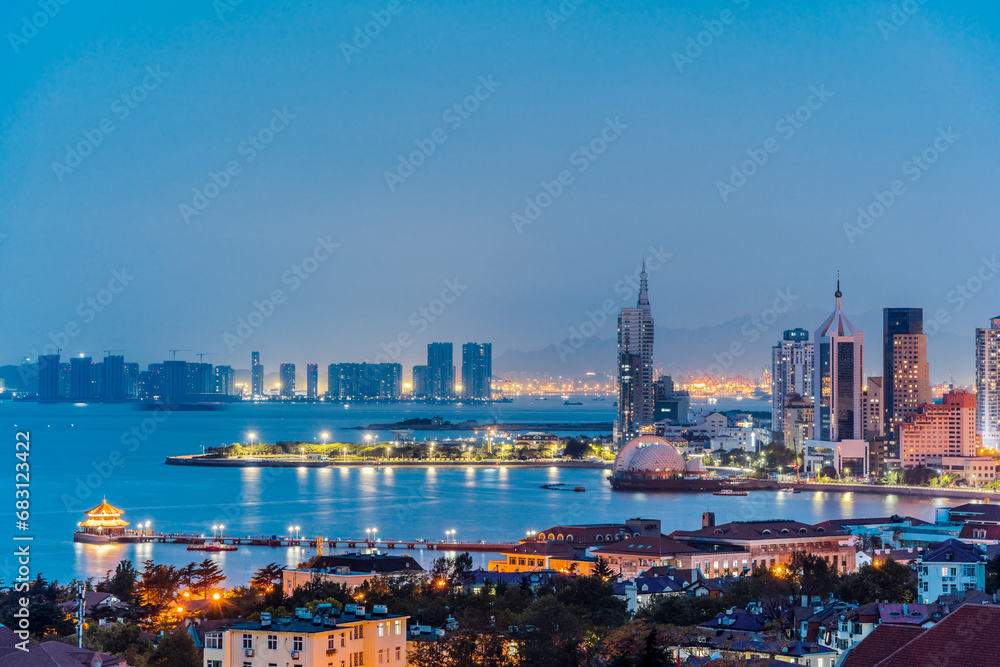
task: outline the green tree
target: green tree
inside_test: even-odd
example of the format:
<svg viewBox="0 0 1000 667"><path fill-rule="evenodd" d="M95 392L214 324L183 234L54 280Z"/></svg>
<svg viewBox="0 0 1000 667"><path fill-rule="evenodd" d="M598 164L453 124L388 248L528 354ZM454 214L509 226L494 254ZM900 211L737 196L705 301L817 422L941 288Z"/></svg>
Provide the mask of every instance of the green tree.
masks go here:
<svg viewBox="0 0 1000 667"><path fill-rule="evenodd" d="M603 580L606 581L613 577L614 574L606 558L598 556L595 564L594 575Z"/></svg>
<svg viewBox="0 0 1000 667"><path fill-rule="evenodd" d="M88 628L84 636L84 646L89 649L114 655L123 658L131 665L141 665L144 661L144 656L152 650L153 644L148 640L142 638L138 626L124 623L112 623L101 627Z"/></svg>
<svg viewBox="0 0 1000 667"><path fill-rule="evenodd" d="M872 564L866 564L840 579L836 592L839 598L845 601L864 604L881 600L898 603L913 602L916 598L915 576L912 568L889 557L884 561L877 561Z"/></svg>
<svg viewBox="0 0 1000 667"><path fill-rule="evenodd" d="M221 583L225 581L226 576L216 561L206 557L194 570L194 580L192 586L192 590L200 592L203 598L207 598L213 589L217 588Z"/></svg>
<svg viewBox="0 0 1000 667"><path fill-rule="evenodd" d="M126 559L119 562L114 572L108 571L106 578L97 584L96 590L109 593L121 600L127 602L134 602L137 597L137 585L139 574L131 560Z"/></svg>
<svg viewBox="0 0 1000 667"><path fill-rule="evenodd" d="M146 667L201 667L202 660L191 636L184 629L178 629L173 632L163 636L146 662Z"/></svg>

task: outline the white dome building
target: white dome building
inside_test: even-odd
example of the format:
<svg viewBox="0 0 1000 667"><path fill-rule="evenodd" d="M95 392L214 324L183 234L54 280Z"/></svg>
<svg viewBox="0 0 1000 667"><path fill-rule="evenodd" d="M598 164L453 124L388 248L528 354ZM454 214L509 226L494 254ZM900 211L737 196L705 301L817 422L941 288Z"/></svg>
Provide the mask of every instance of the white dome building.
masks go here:
<svg viewBox="0 0 1000 667"><path fill-rule="evenodd" d="M642 435L628 442L617 455L614 466L614 473L609 478L613 487L617 489L682 490L701 491L719 489L722 481L709 476L699 457L686 462L681 454L668 442L660 437L652 435Z"/></svg>

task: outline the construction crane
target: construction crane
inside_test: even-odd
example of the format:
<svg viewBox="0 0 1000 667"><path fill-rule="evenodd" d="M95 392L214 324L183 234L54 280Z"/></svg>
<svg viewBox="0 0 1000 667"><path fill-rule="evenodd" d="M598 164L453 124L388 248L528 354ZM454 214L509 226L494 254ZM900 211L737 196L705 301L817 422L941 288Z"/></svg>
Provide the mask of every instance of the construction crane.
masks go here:
<svg viewBox="0 0 1000 667"><path fill-rule="evenodd" d="M112 352L123 352L126 350L122 349L112 349L108 350L104 350L106 356L110 356Z"/></svg>
<svg viewBox="0 0 1000 667"><path fill-rule="evenodd" d="M218 354L216 353L197 353L196 356L198 356L201 363L205 363L203 361L203 357L206 356L210 356Z"/></svg>
<svg viewBox="0 0 1000 667"><path fill-rule="evenodd" d="M173 360L176 361L176 354L177 352L186 351L190 351L190 349L171 349L167 350L170 351L173 355Z"/></svg>

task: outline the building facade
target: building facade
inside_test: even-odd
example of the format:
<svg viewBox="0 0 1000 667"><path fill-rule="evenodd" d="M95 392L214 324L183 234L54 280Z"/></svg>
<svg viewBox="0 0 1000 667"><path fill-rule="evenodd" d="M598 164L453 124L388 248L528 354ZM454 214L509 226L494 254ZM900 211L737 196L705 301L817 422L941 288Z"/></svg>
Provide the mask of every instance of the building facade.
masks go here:
<svg viewBox="0 0 1000 667"><path fill-rule="evenodd" d="M281 363L279 369L280 395L285 398L293 398L295 394L295 364L291 363Z"/></svg>
<svg viewBox="0 0 1000 667"><path fill-rule="evenodd" d="M438 400L447 400L454 397L455 375L453 357L453 343L428 343L427 360L428 373L427 378L427 398Z"/></svg>
<svg viewBox="0 0 1000 667"><path fill-rule="evenodd" d="M648 276L643 262L640 278L640 287L636 308L622 308L618 320L618 357L617 361L618 417L616 424L617 443L620 448L640 434L644 426L651 426L654 422L653 355L654 323L648 298Z"/></svg>
<svg viewBox="0 0 1000 667"><path fill-rule="evenodd" d="M941 543L937 548L924 552L917 565L919 601L923 603L935 603L941 595L949 595L972 589L985 590L986 554L976 547L954 539L949 539Z"/></svg>
<svg viewBox="0 0 1000 667"><path fill-rule="evenodd" d="M314 363L307 363L307 373L306 382L307 380L306 395L307 399L314 400L318 397L318 365Z"/></svg>
<svg viewBox="0 0 1000 667"><path fill-rule="evenodd" d="M814 345L809 340L809 332L804 329L785 330L781 340L772 349L772 430L777 433L784 433L785 403L789 395L794 394L811 402L814 398L813 384L814 378Z"/></svg>
<svg viewBox="0 0 1000 667"><path fill-rule="evenodd" d="M260 361L260 355L259 351L253 351L251 363L251 394L252 398L259 398L263 396L264 369Z"/></svg>
<svg viewBox="0 0 1000 667"><path fill-rule="evenodd" d="M931 398L927 357L927 339L922 326L922 308L883 308L883 436L894 437L894 426L910 415L917 414L922 406L931 402Z"/></svg>
<svg viewBox="0 0 1000 667"><path fill-rule="evenodd" d="M402 365L397 363L381 363L377 364L361 363L341 363L328 366L328 386L327 395L330 400L345 402L373 402L398 400L402 394Z"/></svg>
<svg viewBox="0 0 1000 667"><path fill-rule="evenodd" d="M462 348L462 396L465 400L488 401L492 399L492 343L465 343Z"/></svg>
<svg viewBox="0 0 1000 667"><path fill-rule="evenodd" d="M982 440L982 446L992 449L1000 449L1000 316L991 319L990 328L976 328L976 358L977 428Z"/></svg>
<svg viewBox="0 0 1000 667"><path fill-rule="evenodd" d="M815 439L825 442L837 442L843 440L862 439L861 398L863 383L863 332L852 324L842 312L840 284L838 279L835 310L814 334L816 350L814 377L815 407Z"/></svg>
<svg viewBox="0 0 1000 667"><path fill-rule="evenodd" d="M924 405L917 414L909 416L897 429L902 467L907 468L926 465L931 461L946 456L971 457L977 455L976 416L977 396L963 391L954 391L944 396L941 405Z"/></svg>

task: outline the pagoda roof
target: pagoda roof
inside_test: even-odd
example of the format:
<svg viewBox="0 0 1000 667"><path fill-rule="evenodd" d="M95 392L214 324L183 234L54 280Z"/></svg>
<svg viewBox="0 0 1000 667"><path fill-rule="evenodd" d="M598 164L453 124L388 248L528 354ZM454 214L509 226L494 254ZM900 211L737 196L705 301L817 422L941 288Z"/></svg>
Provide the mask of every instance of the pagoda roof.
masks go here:
<svg viewBox="0 0 1000 667"><path fill-rule="evenodd" d="M89 516L100 515L104 516L111 515L120 515L124 514L124 511L111 505L104 499L101 504L91 509L83 512Z"/></svg>

